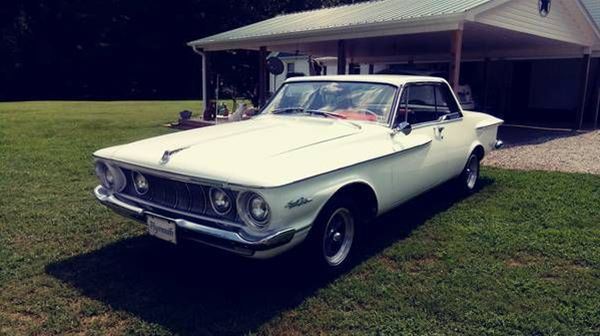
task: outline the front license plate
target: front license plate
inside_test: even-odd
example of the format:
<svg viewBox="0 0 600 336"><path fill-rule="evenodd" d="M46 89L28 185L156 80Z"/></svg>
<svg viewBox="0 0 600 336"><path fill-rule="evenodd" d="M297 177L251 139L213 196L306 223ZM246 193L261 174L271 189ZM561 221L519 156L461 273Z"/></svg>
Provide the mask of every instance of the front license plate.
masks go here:
<svg viewBox="0 0 600 336"><path fill-rule="evenodd" d="M177 244L176 235L176 223L171 221L152 216L148 216L147 219L148 233L151 235L174 244Z"/></svg>

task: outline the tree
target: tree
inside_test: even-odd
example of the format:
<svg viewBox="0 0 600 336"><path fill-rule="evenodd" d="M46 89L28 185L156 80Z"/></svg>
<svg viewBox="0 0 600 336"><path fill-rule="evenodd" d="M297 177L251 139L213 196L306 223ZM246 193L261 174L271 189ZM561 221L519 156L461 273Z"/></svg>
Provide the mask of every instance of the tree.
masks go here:
<svg viewBox="0 0 600 336"><path fill-rule="evenodd" d="M0 4L0 99L161 99L198 98L200 91L200 60L184 43L192 40L249 24L280 14L356 1L350 0L182 0L175 2L164 0L21 0L17 1L5 1ZM214 63L224 82L235 91L244 92L250 90L241 78L255 79L257 63L255 54L242 52L223 52Z"/></svg>

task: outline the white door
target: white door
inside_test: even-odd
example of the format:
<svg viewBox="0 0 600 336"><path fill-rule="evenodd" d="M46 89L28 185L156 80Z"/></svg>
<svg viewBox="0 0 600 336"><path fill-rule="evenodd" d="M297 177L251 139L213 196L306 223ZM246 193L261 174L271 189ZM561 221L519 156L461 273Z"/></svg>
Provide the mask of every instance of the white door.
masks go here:
<svg viewBox="0 0 600 336"><path fill-rule="evenodd" d="M412 132L407 135L400 133L393 136L392 140L394 148L398 153L394 160L393 177L393 185L396 198L401 202L425 191L444 181L447 176L447 158L446 153L447 149L444 140L443 129L440 133L440 122L436 110L436 93L437 83L409 84L404 88L394 125L405 121L411 124Z"/></svg>
<svg viewBox="0 0 600 336"><path fill-rule="evenodd" d="M463 169L466 163L469 148L469 144L465 139L466 135L461 110L448 85L443 83L437 84L435 93L436 99L436 111L439 121L435 127L437 127L437 133L444 146L444 155L446 163L446 167L443 173L444 177L444 181L452 178L458 175Z"/></svg>

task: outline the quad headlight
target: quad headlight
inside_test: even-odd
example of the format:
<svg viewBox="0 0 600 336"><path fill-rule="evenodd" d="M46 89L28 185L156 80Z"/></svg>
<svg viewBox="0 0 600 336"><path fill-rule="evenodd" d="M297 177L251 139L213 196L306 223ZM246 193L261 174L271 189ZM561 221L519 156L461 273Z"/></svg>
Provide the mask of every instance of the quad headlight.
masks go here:
<svg viewBox="0 0 600 336"><path fill-rule="evenodd" d="M263 222L267 220L269 216L269 211L270 213L269 207L265 200L261 197L257 195L254 195L249 198L247 206L247 210L251 217L258 222Z"/></svg>
<svg viewBox="0 0 600 336"><path fill-rule="evenodd" d="M96 174L100 181L103 187L114 192L120 192L124 188L125 184L125 178L121 170L117 167L112 166L103 161L98 160L95 164L95 170Z"/></svg>
<svg viewBox="0 0 600 336"><path fill-rule="evenodd" d="M232 200L228 193L222 189L213 187L209 191L209 196L211 205L213 209L217 214L222 215L227 215L231 210L233 206Z"/></svg>
<svg viewBox="0 0 600 336"><path fill-rule="evenodd" d="M144 175L138 172L133 172L132 175L133 182L134 188L136 192L138 195L142 196L148 193L150 186L150 184L147 179Z"/></svg>
<svg viewBox="0 0 600 336"><path fill-rule="evenodd" d="M253 192L244 192L238 199L238 207L241 217L245 223L260 229L264 229L269 223L271 213L269 205L263 197Z"/></svg>

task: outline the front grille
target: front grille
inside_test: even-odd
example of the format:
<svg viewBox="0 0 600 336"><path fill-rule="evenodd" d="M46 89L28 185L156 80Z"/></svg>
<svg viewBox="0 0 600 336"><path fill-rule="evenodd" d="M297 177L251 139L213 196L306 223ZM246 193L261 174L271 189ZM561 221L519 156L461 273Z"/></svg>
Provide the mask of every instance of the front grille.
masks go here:
<svg viewBox="0 0 600 336"><path fill-rule="evenodd" d="M149 184L149 188L147 193L143 195L138 194L135 189L133 181L133 177L134 171L129 169L121 168L126 178L126 185L122 193L128 196L137 198L163 207L193 214L226 219L237 222L241 222L235 210L235 202L237 194L232 191L227 191L232 200L234 207L230 214L223 216L216 214L213 210L208 199L208 192L210 187L173 180L148 173L143 173Z"/></svg>

